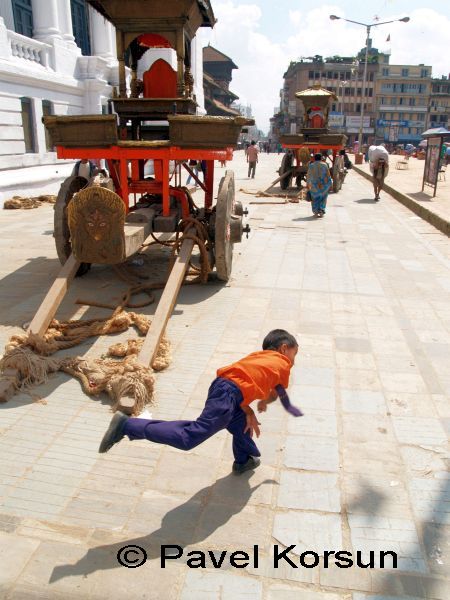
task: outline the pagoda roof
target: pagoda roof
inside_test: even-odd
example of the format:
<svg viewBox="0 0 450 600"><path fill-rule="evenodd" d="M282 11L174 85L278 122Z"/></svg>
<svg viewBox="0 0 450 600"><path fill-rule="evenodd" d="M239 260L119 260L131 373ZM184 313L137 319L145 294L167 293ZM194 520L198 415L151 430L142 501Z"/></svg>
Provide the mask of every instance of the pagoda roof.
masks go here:
<svg viewBox="0 0 450 600"><path fill-rule="evenodd" d="M233 61L232 59L212 46L209 45L203 48L203 62L227 62L231 63L233 69L237 69L238 67Z"/></svg>

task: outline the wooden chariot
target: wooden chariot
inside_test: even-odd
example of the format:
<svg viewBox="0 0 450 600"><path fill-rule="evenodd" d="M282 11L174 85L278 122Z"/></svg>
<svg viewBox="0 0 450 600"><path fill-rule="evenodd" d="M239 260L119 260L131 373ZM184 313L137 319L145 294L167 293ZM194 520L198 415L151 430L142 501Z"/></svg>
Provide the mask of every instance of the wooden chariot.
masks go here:
<svg viewBox="0 0 450 600"><path fill-rule="evenodd" d="M344 134L330 133L328 126L328 117L331 101L338 99L334 94L318 84L303 91L295 93L302 103L304 110L304 125L298 134L285 134L280 137L281 145L287 150L283 157L279 171L281 188L286 189L290 187L293 179L296 186L300 189L307 172L312 153L326 153L331 161L331 174L333 181L333 190L336 194L341 189L344 176L344 169L343 158L339 155L339 151L344 149L347 138Z"/></svg>
<svg viewBox="0 0 450 600"><path fill-rule="evenodd" d="M46 116L43 120L60 159L104 160L109 174L107 187L80 176L71 176L61 184L54 211L54 235L58 257L63 267L27 330L40 335L45 333L74 276L86 273L92 263L119 264L138 251L151 233L174 234L194 220L206 231L210 247L209 264L215 267L218 280L229 281L232 267L233 245L241 241L244 232L249 232L248 224L244 229L242 204L235 201L234 173L227 170L219 185L217 201L213 200L214 162L231 160L243 125L255 123L240 116L232 117L197 116L191 69L190 43L199 27L214 27L215 19L209 0L87 0L91 5L116 27L119 68L119 89L110 102L112 115ZM173 266L139 357L141 363L151 366L189 264L194 245L192 237L186 236ZM166 61L158 60L138 80L137 73L138 62L150 47L171 48L176 52L177 64L176 72ZM204 204L194 203L189 191L182 183L182 175L190 173L199 187ZM201 161L205 172L202 182L189 164L191 160ZM127 92L126 67L131 70L131 94ZM152 176L146 176L148 160L153 165ZM0 401L9 391L0 389Z"/></svg>

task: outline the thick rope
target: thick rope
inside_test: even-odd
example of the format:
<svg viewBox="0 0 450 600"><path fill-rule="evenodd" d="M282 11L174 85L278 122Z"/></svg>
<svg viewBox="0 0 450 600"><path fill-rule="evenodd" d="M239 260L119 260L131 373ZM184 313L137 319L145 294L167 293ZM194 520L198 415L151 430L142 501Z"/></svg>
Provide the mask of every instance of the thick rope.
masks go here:
<svg viewBox="0 0 450 600"><path fill-rule="evenodd" d="M167 368L170 363L170 342L163 336L153 366L142 365L137 359L144 340L143 338L112 345L107 352L110 358L92 359L77 357L54 358L50 356L61 350L73 347L92 337L121 333L133 325L142 336L146 335L151 323L150 318L138 313L125 311L124 307L142 307L154 300L150 290L165 287L162 283L154 284L138 283L126 273L116 271L130 286L116 307L96 302L76 302L114 309L112 315L105 319L71 320L63 322L53 319L44 335L40 336L30 332L13 335L5 347L5 354L0 360L0 371L16 370L17 378L4 377L12 381L16 390L23 390L46 382L49 374L59 370L79 379L83 389L87 394L96 396L104 391L113 399L115 411L122 396L130 396L135 399L133 414L139 414L146 404L154 403L154 372ZM206 226L198 220L190 218L181 222L172 246L170 270L184 239L192 239L200 251L200 266L193 266L195 279L184 283L206 282L210 268L208 257L210 242ZM140 293L146 293L150 299L142 304L130 303L131 296Z"/></svg>

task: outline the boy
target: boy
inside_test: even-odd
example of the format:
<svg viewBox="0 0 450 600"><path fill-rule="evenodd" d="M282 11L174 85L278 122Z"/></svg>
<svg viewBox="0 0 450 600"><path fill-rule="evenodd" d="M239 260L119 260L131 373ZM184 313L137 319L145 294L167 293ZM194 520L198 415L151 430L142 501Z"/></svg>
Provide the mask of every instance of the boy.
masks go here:
<svg viewBox="0 0 450 600"><path fill-rule="evenodd" d="M286 388L289 383L290 371L294 363L298 348L297 340L285 330L277 329L270 332L263 341L263 349L217 371L217 377L210 386L205 406L200 416L194 421L161 421L127 417L119 412L115 414L99 448L100 453L106 452L126 435L131 439L147 439L156 443L166 444L182 450L190 450L221 430L226 429L233 435L234 473L239 474L259 466L260 453L252 437L260 435L259 422L250 404L259 398L258 411L265 412L268 404L276 400L278 393L274 390L277 386L283 406L293 414L296 409L290 406L287 397L282 388Z"/></svg>

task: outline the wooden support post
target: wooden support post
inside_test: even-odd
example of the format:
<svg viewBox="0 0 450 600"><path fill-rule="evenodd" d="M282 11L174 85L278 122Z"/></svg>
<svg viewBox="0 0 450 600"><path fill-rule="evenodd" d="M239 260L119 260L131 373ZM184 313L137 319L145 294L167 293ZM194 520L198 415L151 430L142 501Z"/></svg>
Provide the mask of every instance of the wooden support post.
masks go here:
<svg viewBox="0 0 450 600"><path fill-rule="evenodd" d="M145 366L151 366L155 358L169 318L176 303L177 297L188 267L194 244L193 239L185 239L181 245L180 252L175 261L157 307L142 347L138 357L138 361ZM119 410L126 413L131 414L135 403L134 398L127 396L123 396L119 402Z"/></svg>
<svg viewBox="0 0 450 600"><path fill-rule="evenodd" d="M55 280L28 327L27 332L31 332L41 336L45 333L48 327L68 289L71 281L79 268L80 264L71 254L59 272ZM0 383L0 403L7 402L14 393L16 383L18 383L18 372L14 369L6 369L3 374L3 379Z"/></svg>

